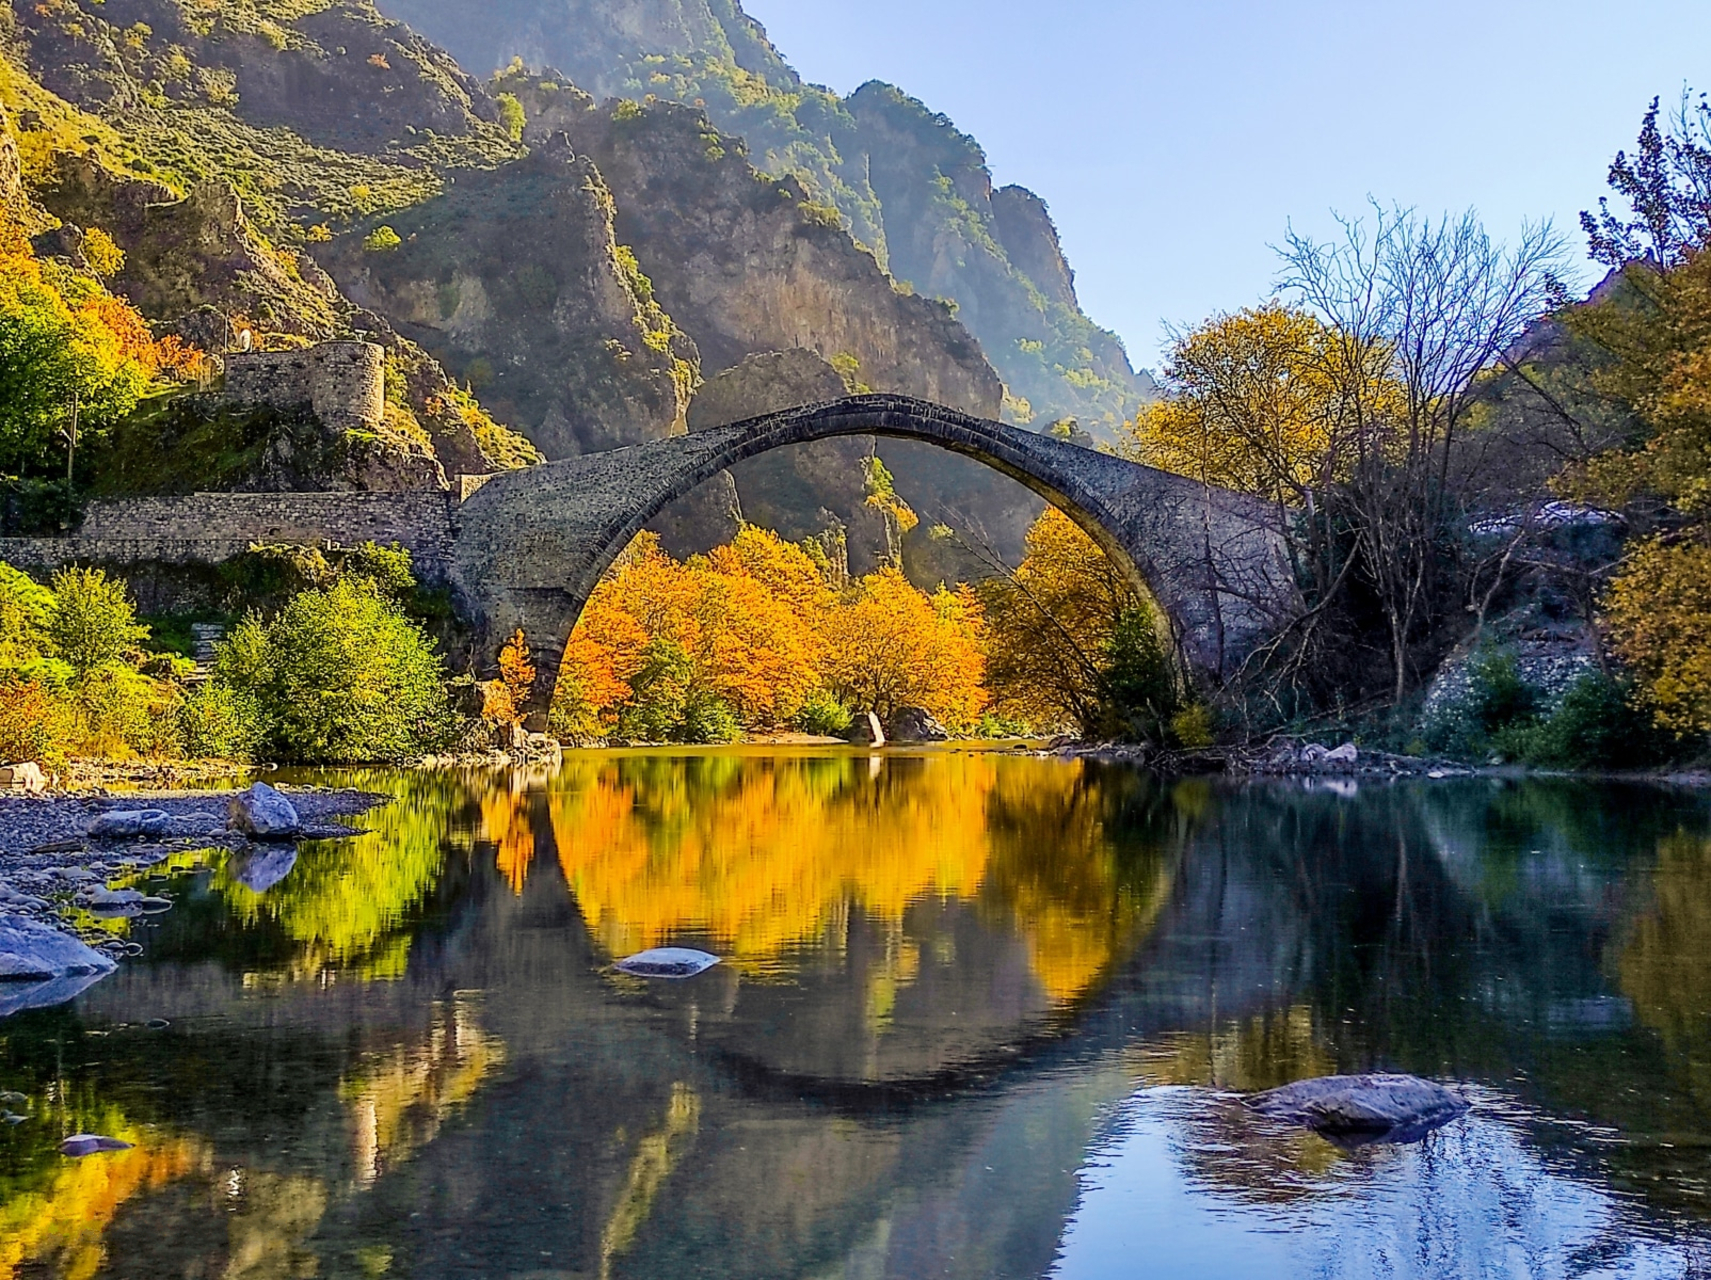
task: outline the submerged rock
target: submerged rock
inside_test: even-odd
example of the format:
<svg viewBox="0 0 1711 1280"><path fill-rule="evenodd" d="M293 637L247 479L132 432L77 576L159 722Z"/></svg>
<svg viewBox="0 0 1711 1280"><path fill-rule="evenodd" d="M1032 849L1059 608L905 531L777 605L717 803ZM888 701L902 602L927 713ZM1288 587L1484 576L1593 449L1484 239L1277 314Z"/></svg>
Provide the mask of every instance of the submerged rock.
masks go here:
<svg viewBox="0 0 1711 1280"><path fill-rule="evenodd" d="M94 839L120 839L164 835L171 824L171 814L157 809L121 810L104 813L92 820L87 829L87 835Z"/></svg>
<svg viewBox="0 0 1711 1280"><path fill-rule="evenodd" d="M80 942L38 921L10 916L0 917L0 1019L29 1008L48 1007L65 1002L115 969L116 962Z"/></svg>
<svg viewBox="0 0 1711 1280"><path fill-rule="evenodd" d="M649 949L616 962L615 968L622 972L636 976L679 979L695 976L720 962L718 957L696 949L671 947Z"/></svg>
<svg viewBox="0 0 1711 1280"><path fill-rule="evenodd" d="M64 1156L78 1158L101 1152L113 1152L133 1149L134 1144L103 1135L85 1134L75 1134L63 1140L58 1148Z"/></svg>
<svg viewBox="0 0 1711 1280"><path fill-rule="evenodd" d="M229 803L230 826L257 839L270 840L290 839L301 832L301 823L298 813L288 798L267 784L258 782L246 791L236 794Z"/></svg>
<svg viewBox="0 0 1711 1280"><path fill-rule="evenodd" d="M1347 1146L1374 1142L1411 1143L1466 1113L1469 1105L1460 1095L1439 1084L1399 1073L1320 1077L1301 1081L1252 1096L1247 1104L1269 1117L1303 1125Z"/></svg>
<svg viewBox="0 0 1711 1280"><path fill-rule="evenodd" d="M931 713L922 707L909 706L899 709L892 719L889 735L893 741L900 743L923 743L946 741L950 735Z"/></svg>

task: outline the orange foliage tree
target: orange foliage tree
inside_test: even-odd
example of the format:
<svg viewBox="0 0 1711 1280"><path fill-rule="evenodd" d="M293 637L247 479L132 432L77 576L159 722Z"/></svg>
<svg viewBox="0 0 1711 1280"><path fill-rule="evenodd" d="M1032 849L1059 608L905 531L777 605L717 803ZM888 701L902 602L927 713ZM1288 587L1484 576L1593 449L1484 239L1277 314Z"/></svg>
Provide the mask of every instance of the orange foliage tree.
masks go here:
<svg viewBox="0 0 1711 1280"><path fill-rule="evenodd" d="M853 597L830 616L826 664L828 683L853 709L873 712L886 722L903 706L921 706L953 730L971 729L990 700L985 686L984 621L981 603L966 586L953 591L942 587L930 597L911 585L898 569L886 567L855 584Z"/></svg>
<svg viewBox="0 0 1711 1280"><path fill-rule="evenodd" d="M194 365L189 349L177 343L163 351L136 310L109 292L96 272L38 258L17 220L0 212L0 469L27 473L58 465L55 433L69 421L75 404L81 429L97 431L129 412L162 368L181 377Z"/></svg>
<svg viewBox="0 0 1711 1280"><path fill-rule="evenodd" d="M903 705L920 705L954 728L971 728L984 708L981 607L968 589L924 594L892 568L863 580L839 597L807 551L766 530L747 525L730 544L682 563L664 552L652 534L642 534L595 589L567 646L553 709L553 728L562 736L579 740L615 736L633 740L715 741L737 730L772 731L795 724L812 698L835 695L853 708L888 717Z"/></svg>

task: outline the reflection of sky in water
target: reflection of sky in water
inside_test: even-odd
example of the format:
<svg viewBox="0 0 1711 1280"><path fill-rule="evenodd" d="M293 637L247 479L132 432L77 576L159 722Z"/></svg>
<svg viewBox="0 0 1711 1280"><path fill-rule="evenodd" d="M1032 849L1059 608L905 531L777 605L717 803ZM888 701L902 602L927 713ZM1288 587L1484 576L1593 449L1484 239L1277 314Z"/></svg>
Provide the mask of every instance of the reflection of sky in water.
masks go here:
<svg viewBox="0 0 1711 1280"><path fill-rule="evenodd" d="M1474 1113L1411 1147L1370 1149L1333 1159L1318 1173L1282 1182L1241 1159L1240 1147L1201 1131L1207 1096L1199 1090L1169 1087L1141 1089L1118 1107L1108 1138L1089 1149L1078 1207L1067 1226L1053 1280L1240 1276L1313 1277L1340 1280L1494 1280L1588 1277L1676 1280L1711 1258L1710 1250L1641 1233L1633 1205L1620 1202L1608 1191L1556 1171L1508 1124Z"/></svg>

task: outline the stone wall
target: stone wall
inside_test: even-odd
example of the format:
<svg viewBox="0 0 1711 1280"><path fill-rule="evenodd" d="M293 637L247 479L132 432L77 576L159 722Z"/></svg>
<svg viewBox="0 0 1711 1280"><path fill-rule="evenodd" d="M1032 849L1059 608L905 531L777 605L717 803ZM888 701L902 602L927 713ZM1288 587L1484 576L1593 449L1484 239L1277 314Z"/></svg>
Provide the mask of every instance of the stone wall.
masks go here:
<svg viewBox="0 0 1711 1280"><path fill-rule="evenodd" d="M368 342L337 341L293 351L236 353L225 356L225 399L233 404L264 405L284 410L308 404L325 426L342 429L378 429L384 415L384 348Z"/></svg>
<svg viewBox="0 0 1711 1280"><path fill-rule="evenodd" d="M399 543L412 553L420 580L433 583L443 581L450 554L453 510L459 498L438 489L387 493L335 492L309 493L215 493L92 502L74 535L55 538L0 538L0 560L40 574L70 563L94 563L117 567L146 564L216 564L241 554L253 543L317 544Z"/></svg>

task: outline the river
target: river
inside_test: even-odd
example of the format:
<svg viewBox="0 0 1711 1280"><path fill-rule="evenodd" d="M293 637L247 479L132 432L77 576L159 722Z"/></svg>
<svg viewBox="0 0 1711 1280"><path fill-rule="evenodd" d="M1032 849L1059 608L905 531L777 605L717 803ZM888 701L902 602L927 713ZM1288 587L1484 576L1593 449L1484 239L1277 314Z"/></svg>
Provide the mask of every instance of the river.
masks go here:
<svg viewBox="0 0 1711 1280"><path fill-rule="evenodd" d="M0 1021L0 1084L27 1119L0 1127L0 1278L492 1277L496 1280L1243 1277L1681 1277L1711 1274L1711 808L1696 792L1567 781L1470 779L1386 784L1162 780L1124 766L952 750L908 754L750 750L572 754L555 770L467 773L348 771L315 777L397 794L353 839L305 844L289 870L183 855L138 884L176 899L170 913L114 923L143 953L69 1004ZM1474 1110L1419 1144L1348 1151L1250 1113L1239 1095L1308 1075L1387 1068L1461 1082ZM686 982L628 978L611 961L662 943L702 947L723 963ZM119 1136L134 1149L70 1161L55 1146L78 1130Z"/></svg>

